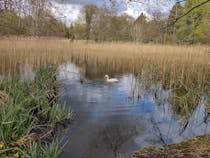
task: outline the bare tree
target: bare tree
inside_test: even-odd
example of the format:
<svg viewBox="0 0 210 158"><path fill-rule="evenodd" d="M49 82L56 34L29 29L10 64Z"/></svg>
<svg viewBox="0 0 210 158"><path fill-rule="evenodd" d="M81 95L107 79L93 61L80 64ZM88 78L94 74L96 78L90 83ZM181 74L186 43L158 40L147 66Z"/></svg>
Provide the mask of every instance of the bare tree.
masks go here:
<svg viewBox="0 0 210 158"><path fill-rule="evenodd" d="M91 25L93 20L94 13L96 12L96 8L98 7L91 5L87 5L86 7L85 5L84 11L85 15L86 27L86 40L88 41L90 38Z"/></svg>
<svg viewBox="0 0 210 158"><path fill-rule="evenodd" d="M146 16L142 13L137 19L134 23L131 31L132 39L135 41L139 42L143 42L145 41L145 37L147 25Z"/></svg>
<svg viewBox="0 0 210 158"><path fill-rule="evenodd" d="M65 30L66 26L64 25L58 20L54 17L51 11L51 9L53 5L52 1L48 0L0 0L0 34L3 35L17 34L34 35L38 36L43 35L47 35L55 33L59 31L61 32L65 32Z"/></svg>

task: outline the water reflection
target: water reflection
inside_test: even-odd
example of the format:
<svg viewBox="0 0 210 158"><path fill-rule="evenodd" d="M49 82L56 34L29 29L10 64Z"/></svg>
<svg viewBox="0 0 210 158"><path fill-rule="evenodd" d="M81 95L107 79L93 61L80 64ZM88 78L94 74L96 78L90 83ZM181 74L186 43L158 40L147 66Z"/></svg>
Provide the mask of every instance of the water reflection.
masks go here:
<svg viewBox="0 0 210 158"><path fill-rule="evenodd" d="M132 137L136 135L137 133L135 126L136 125L130 124L113 124L112 122L112 124L102 127L100 130L95 132L95 136L91 142L91 146L89 147L92 147L98 150L99 148L103 149L108 152L112 151L113 155L109 157L113 157L114 156L116 158L121 149L125 143L129 141ZM122 150L121 152L123 152ZM99 156L100 158L100 155Z"/></svg>
<svg viewBox="0 0 210 158"><path fill-rule="evenodd" d="M66 135L69 141L60 155L61 158L69 157L80 158L98 158L117 157L117 155L131 155L133 151L148 145L153 145L162 146L179 142L203 134L210 133L209 116L205 110L205 105L202 100L188 120L182 120L182 118L174 113L171 106L169 96L173 93L169 90L164 90L162 85L152 85L148 87L136 80L135 76L129 74L115 77L120 78L120 82L112 84L106 82L102 79L87 80L82 69L72 64L68 64L60 66L58 79L65 85L60 91L62 95L62 102L66 102L74 110L76 115L74 124L68 134Z"/></svg>
<svg viewBox="0 0 210 158"><path fill-rule="evenodd" d="M199 104L191 115L187 120L183 120L181 117L176 115L170 103L170 97L173 93L169 90L165 90L162 85L151 84L149 87L145 84L136 79L135 75L128 74L114 76L120 79L120 82L112 84L108 83L107 84L103 78L95 78L90 80L83 68L80 68L73 64L60 65L58 72L59 72L58 79L63 83L63 87L60 91L62 97L61 101L66 103L74 110L76 115L75 122L68 134L66 136L69 141L60 156L62 158L68 157L81 158L92 158L97 157L104 158L111 157L115 158L119 155L131 155L134 150L150 145L164 146L168 144L178 143L178 142L195 137L195 136L210 133L210 128L209 124L210 120L209 113L206 112L206 107L203 98ZM19 67L20 77L20 81L30 81L34 79L35 73L31 66L26 64L22 66L20 63ZM4 78L4 76L0 76L0 80ZM95 73L97 72L93 69Z"/></svg>
<svg viewBox="0 0 210 158"><path fill-rule="evenodd" d="M27 81L31 82L30 81L34 80L35 76L35 74L34 70L33 70L31 65L25 64L20 64L19 67L20 81L22 82Z"/></svg>
<svg viewBox="0 0 210 158"><path fill-rule="evenodd" d="M20 82L30 82L34 80L35 76L35 71L32 66L33 65L27 64L25 64L19 63L15 65L17 66L14 71L15 72L10 71L2 74L0 72L0 81L7 80L11 80L12 78L16 78L16 79L18 78Z"/></svg>
<svg viewBox="0 0 210 158"><path fill-rule="evenodd" d="M180 103L178 108L172 110L168 97L171 92L162 88L165 85L165 89L178 88L182 90L177 92L177 96L181 98L187 98L182 101L187 101L194 104L194 100L201 100L193 96L209 89L209 61L206 55L199 56L189 53L185 53L184 58L176 53L171 56L170 53L165 55L153 52L149 53L151 49L148 47L143 51L135 46L136 53L124 51L120 53L114 53L106 52L106 50L113 52L113 46L104 45L105 47L97 46L92 48L88 45L82 48L78 45L76 49L69 49L69 44L60 46L66 49L60 52L60 47L53 47L44 51L41 46L39 51L36 44L16 51L11 49L11 53L6 52L1 54L0 80L8 75L23 74L21 80L27 79L27 74L33 73L33 69L26 70L28 66L22 66L23 63L29 63L35 68L42 64L53 63L59 64L71 60L78 65L76 66L72 64L62 65L59 71L60 81L65 85L61 91L62 101L73 108L77 114L75 124L67 136L70 140L62 154L63 157L69 157L68 154L72 157L87 157L87 155L94 155L91 157L96 157L97 151L101 157L113 156L113 152L110 148L106 149L105 147L92 151L93 147L90 145L94 137L99 138L96 133L100 133L111 126L113 129L119 126L129 133L135 126L136 132L128 141L124 141L117 150L117 154L129 154L134 150L147 145L163 145L178 142L192 137L199 134L209 132L208 125L209 115L204 111L205 107L202 101L193 114L188 120L180 121L180 117L174 114L174 110L178 111L182 114L189 109L182 111L183 107ZM107 84L102 78L105 74L109 74L110 76L119 78L120 82L116 84ZM138 74L150 83L149 86L143 82L138 82L135 77L131 73ZM180 86L180 80L188 89L183 90L183 86ZM156 82L162 82L164 85L157 85Z"/></svg>

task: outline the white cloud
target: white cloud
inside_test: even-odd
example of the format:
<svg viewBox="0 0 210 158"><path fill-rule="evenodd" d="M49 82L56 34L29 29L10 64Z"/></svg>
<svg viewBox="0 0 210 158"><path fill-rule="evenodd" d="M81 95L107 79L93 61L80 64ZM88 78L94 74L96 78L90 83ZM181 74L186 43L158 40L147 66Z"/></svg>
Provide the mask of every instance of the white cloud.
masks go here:
<svg viewBox="0 0 210 158"><path fill-rule="evenodd" d="M140 11L135 10L129 7L128 6L127 10L124 11L124 13L125 13L135 18L136 18L140 15Z"/></svg>
<svg viewBox="0 0 210 158"><path fill-rule="evenodd" d="M62 4L55 2L54 5L55 6L51 9L53 14L55 15L55 17L61 20L66 23L67 27L68 26L73 22L74 22L78 19L80 12L80 11L82 7L81 5L73 4Z"/></svg>
<svg viewBox="0 0 210 158"><path fill-rule="evenodd" d="M135 18L136 20L140 15L142 13L146 16L148 20L152 19L152 15L148 12L146 6L138 3L136 3L132 2L134 3L130 3L127 5L127 9L124 11L122 12L125 13Z"/></svg>
<svg viewBox="0 0 210 158"><path fill-rule="evenodd" d="M120 9L120 13L126 13L131 16L135 18L136 18L142 13L144 13L147 17L149 21L152 17L151 9L152 10L159 10L163 13L167 13L174 3L174 1L172 0L171 1L159 0L143 1L141 1L145 3L140 3L130 2L127 0L117 0ZM53 2L55 7L51 9L53 13L58 19L60 19L68 25L68 26L73 22L77 21L80 14L80 11L84 5L89 4L94 4L98 6L102 6L103 2L103 0L97 0L99 1L91 0L64 0L62 1L58 0L54 0L54 2Z"/></svg>
<svg viewBox="0 0 210 158"><path fill-rule="evenodd" d="M175 3L175 0L153 0L145 1L141 0L133 2L128 2L128 0L124 0L126 3L127 1L127 10L125 12L132 16L136 18L136 17L142 13L143 13L147 16L148 20L152 18L152 14L157 11L158 11L164 14L162 15L167 15L172 7Z"/></svg>

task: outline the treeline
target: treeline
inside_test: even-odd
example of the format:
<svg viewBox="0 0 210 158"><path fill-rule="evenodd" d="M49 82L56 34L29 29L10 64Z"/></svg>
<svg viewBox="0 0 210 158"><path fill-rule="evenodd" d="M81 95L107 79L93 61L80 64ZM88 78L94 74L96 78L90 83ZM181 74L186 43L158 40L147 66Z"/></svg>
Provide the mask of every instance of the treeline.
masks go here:
<svg viewBox="0 0 210 158"><path fill-rule="evenodd" d="M109 41L129 41L132 39L130 29L131 28L134 21L134 18L133 18L126 14L118 16L116 15L110 10L106 8L99 8L95 6L91 5L86 5L83 9L80 16L81 16L80 22L76 22L72 24L69 30L69 38L73 39L77 39L94 40L98 42Z"/></svg>
<svg viewBox="0 0 210 158"><path fill-rule="evenodd" d="M48 0L1 0L0 5L0 35L16 35L37 36L64 36L66 32L66 28L65 24L64 24L58 20L51 14L50 7L52 7L52 3Z"/></svg>
<svg viewBox="0 0 210 158"><path fill-rule="evenodd" d="M146 17L143 13L135 20L135 19L125 14L120 16L116 14L110 10L106 8L101 8L91 5L86 5L82 11L82 20L71 25L68 33L68 37L72 39L94 40L98 42L109 41L132 41L144 43L161 43L190 44L199 43L206 44L210 43L210 3L208 3L195 9L189 14L188 14L173 24L176 19L184 14L192 8L203 1L201 0L186 0L185 4L181 4L178 2L173 6L168 17L164 16L160 11L156 11L152 12L150 17Z"/></svg>
<svg viewBox="0 0 210 158"><path fill-rule="evenodd" d="M95 6L91 5L86 5L83 10L81 14L82 18L81 22L77 22L71 25L70 29L69 30L69 37L72 39L77 39L94 40L98 42L107 41L130 41L131 39L130 27L131 27L134 20L133 18L125 14L123 15L118 16L116 15L111 11L106 8L99 8Z"/></svg>
<svg viewBox="0 0 210 158"><path fill-rule="evenodd" d="M59 20L55 18L51 12L53 5L51 0L0 0L0 36L9 35L43 36L65 36L71 39L93 40L97 42L110 41L133 41L143 43L159 43L190 44L198 43L205 44L210 44L210 2L195 9L185 16L174 23L179 17L183 15L196 5L203 2L205 0L184 0L185 4L180 4L179 1L172 7L168 16L162 14L160 10L150 12L150 16L146 17L143 13L136 19L126 14L118 15L116 10L109 9L113 7L99 7L91 5L87 5L81 10L80 21L73 23L69 28Z"/></svg>

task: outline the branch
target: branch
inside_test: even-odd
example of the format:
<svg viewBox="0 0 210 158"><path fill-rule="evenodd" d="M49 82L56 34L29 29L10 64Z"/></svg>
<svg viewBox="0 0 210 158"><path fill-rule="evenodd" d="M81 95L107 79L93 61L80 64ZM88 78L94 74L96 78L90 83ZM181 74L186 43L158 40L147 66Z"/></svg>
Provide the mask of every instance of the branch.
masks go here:
<svg viewBox="0 0 210 158"><path fill-rule="evenodd" d="M209 2L210 2L210 0L206 0L206 1L200 3L193 7L183 14L175 19L174 21L167 25L161 28L161 29L165 29L173 25L179 20L191 12L195 9Z"/></svg>
<svg viewBox="0 0 210 158"><path fill-rule="evenodd" d="M148 5L148 3L143 2L139 0L129 0L129 2L133 2L138 3L145 5ZM180 1L176 1L176 3L179 3L187 1L185 0L178 0Z"/></svg>
<svg viewBox="0 0 210 158"><path fill-rule="evenodd" d="M179 3L187 1L185 0L178 0L180 1L176 1L176 3Z"/></svg>
<svg viewBox="0 0 210 158"><path fill-rule="evenodd" d="M148 3L146 3L136 0L128 0L131 2L139 3L144 5L148 5Z"/></svg>

